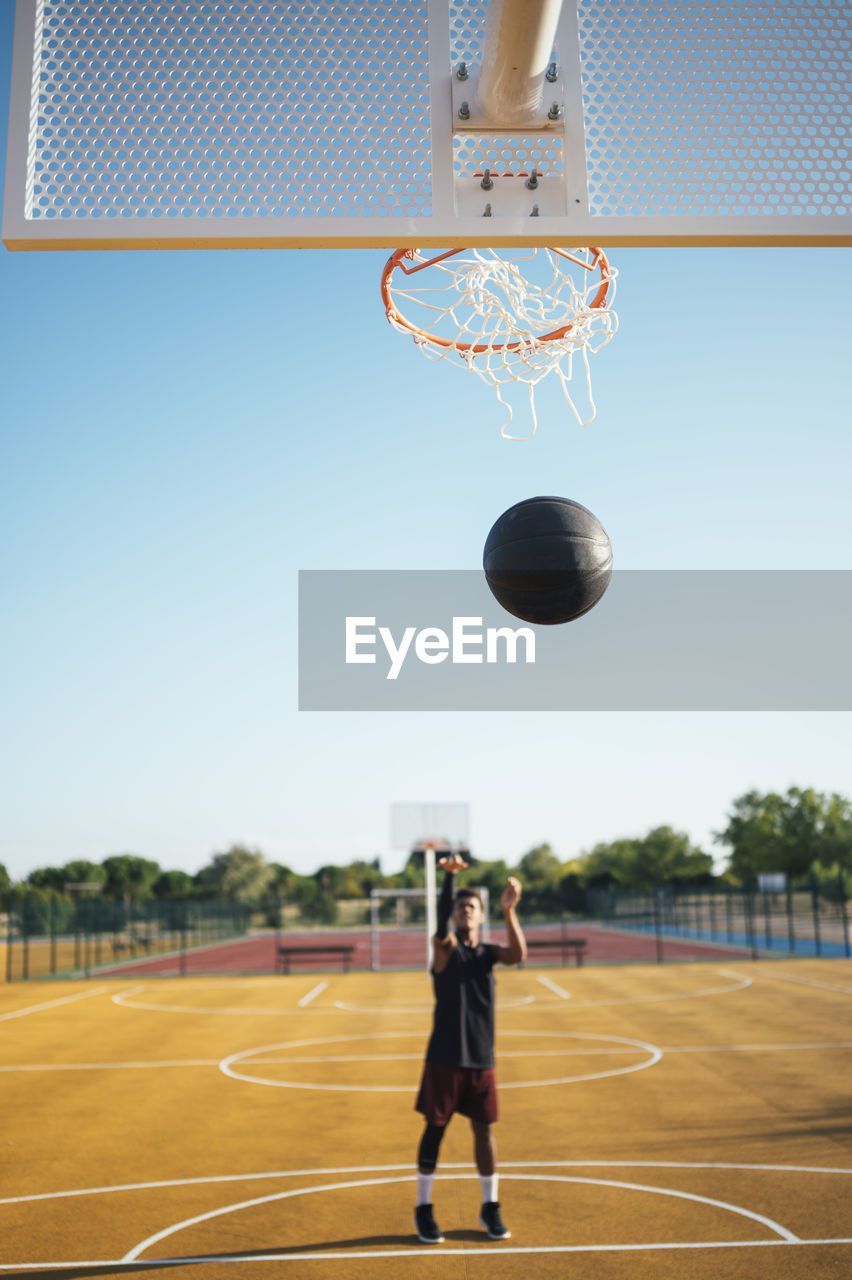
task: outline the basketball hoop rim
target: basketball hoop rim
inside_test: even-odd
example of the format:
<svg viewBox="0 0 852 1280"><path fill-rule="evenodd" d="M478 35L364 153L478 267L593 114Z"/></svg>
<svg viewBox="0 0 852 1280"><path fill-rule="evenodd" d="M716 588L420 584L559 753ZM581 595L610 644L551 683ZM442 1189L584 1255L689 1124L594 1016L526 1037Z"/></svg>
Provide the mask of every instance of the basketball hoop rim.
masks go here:
<svg viewBox="0 0 852 1280"><path fill-rule="evenodd" d="M519 341L498 344L478 343L466 343L436 335L408 320L398 309L391 295L391 279L397 268L409 276L467 250L463 248L447 250L412 267L405 266L405 259L415 259L420 252L417 248L396 249L385 265L381 279L381 293L388 320L399 327L408 330L417 340L467 355L474 355L488 352L515 351L561 340L575 327L570 323L548 333L523 342ZM602 283L589 307L594 310L604 310L612 278L608 261L602 249L590 246L587 251L593 256L591 262L586 262L569 251L551 246L549 251L574 263L589 271L600 270Z"/></svg>

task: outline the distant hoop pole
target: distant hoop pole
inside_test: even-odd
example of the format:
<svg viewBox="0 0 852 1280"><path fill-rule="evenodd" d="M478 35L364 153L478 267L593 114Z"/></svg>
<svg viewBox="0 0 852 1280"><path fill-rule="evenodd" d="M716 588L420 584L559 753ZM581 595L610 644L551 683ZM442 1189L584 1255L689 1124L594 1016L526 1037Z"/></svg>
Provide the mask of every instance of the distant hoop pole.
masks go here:
<svg viewBox="0 0 852 1280"><path fill-rule="evenodd" d="M489 121L502 126L521 125L530 121L541 108L546 71L549 67L563 0L489 0L487 12L477 98L478 109Z"/></svg>
<svg viewBox="0 0 852 1280"><path fill-rule="evenodd" d="M371 914L371 969L374 971L378 970L379 966L378 933L379 927L379 897L377 892L374 888L371 892L370 906Z"/></svg>
<svg viewBox="0 0 852 1280"><path fill-rule="evenodd" d="M431 967L432 955L432 939L437 930L436 887L436 869L435 850L433 844L427 844L424 853L425 885L426 891L426 967L428 972Z"/></svg>

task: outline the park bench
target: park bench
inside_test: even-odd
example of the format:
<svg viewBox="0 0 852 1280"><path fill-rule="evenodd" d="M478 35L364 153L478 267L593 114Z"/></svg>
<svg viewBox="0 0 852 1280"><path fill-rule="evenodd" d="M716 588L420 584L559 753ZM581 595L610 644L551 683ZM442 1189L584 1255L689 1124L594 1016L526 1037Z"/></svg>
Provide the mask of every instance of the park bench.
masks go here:
<svg viewBox="0 0 852 1280"><path fill-rule="evenodd" d="M527 947L528 953L532 951L561 951L562 964L566 965L572 954L576 959L577 966L583 966L583 954L586 947L586 940L581 938L561 938L527 940Z"/></svg>
<svg viewBox="0 0 852 1280"><path fill-rule="evenodd" d="M349 971L351 957L354 953L355 949L354 945L298 944L292 945L279 945L277 949L276 966L276 972L290 973L291 959L301 957L310 957L329 956L341 958L344 972Z"/></svg>
<svg viewBox="0 0 852 1280"><path fill-rule="evenodd" d="M148 935L136 935L133 939L118 934L112 940L112 946L113 952L116 957L125 951L130 950L135 946L147 951L150 951L151 939Z"/></svg>

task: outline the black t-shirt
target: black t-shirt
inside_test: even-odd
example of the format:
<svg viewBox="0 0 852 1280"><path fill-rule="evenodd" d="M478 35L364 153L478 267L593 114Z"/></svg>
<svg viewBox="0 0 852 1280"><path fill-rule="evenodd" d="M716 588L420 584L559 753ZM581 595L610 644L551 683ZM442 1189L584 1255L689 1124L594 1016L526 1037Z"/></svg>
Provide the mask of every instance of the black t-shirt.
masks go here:
<svg viewBox="0 0 852 1280"><path fill-rule="evenodd" d="M494 1066L494 984L493 967L497 961L498 947L492 944L480 943L472 949L460 942L452 950L446 969L432 974L436 1001L433 1028L425 1060L446 1065L482 1069Z"/></svg>

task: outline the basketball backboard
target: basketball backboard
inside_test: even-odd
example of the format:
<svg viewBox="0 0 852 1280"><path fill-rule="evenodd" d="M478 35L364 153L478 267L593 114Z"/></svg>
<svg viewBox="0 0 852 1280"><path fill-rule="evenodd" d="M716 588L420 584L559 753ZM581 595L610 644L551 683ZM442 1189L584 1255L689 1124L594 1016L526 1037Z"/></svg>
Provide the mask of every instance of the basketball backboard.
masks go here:
<svg viewBox="0 0 852 1280"><path fill-rule="evenodd" d="M456 802L442 803L396 803L391 806L390 825L391 849L408 852L417 847L434 846L441 856L455 849L467 847L469 839L469 812L467 803Z"/></svg>
<svg viewBox="0 0 852 1280"><path fill-rule="evenodd" d="M852 12L846 0L782 5L681 3L649 6L594 0L523 0L521 26L536 7L553 13L553 44L536 72L540 100L521 122L499 104L483 111L482 78L497 62L485 3L449 0L192 0L17 0L3 239L10 249L554 245L851 244L852 174L850 167L850 55ZM501 21L518 0L490 0Z"/></svg>

